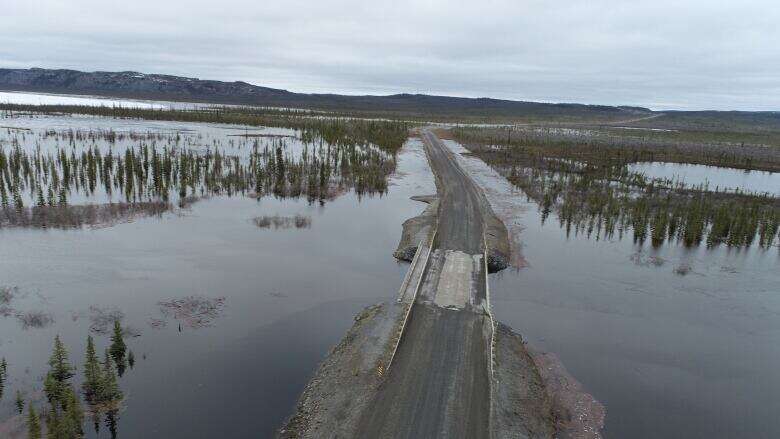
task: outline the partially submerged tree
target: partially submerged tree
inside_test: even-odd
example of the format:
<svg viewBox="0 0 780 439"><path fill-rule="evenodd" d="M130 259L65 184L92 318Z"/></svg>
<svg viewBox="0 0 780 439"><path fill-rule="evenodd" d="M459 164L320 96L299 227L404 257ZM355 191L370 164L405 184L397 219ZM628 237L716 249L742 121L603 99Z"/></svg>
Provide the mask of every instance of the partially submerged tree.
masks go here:
<svg viewBox="0 0 780 439"><path fill-rule="evenodd" d="M113 358L120 376L123 375L126 364L125 357L127 349L126 345L123 339L123 335L121 326L118 320L115 319L113 333L111 339L110 353L112 358Z"/></svg>
<svg viewBox="0 0 780 439"><path fill-rule="evenodd" d="M49 409L46 414L47 435L48 439L77 439L83 437L83 412L79 399L69 380L74 376L74 369L69 360L67 351L58 336L56 336L53 351L49 361L50 369L44 383L44 389L50 405Z"/></svg>
<svg viewBox="0 0 780 439"><path fill-rule="evenodd" d="M22 415L23 411L25 403L23 397L23 396L20 390L17 390L16 393L15 405L18 413Z"/></svg>
<svg viewBox="0 0 780 439"><path fill-rule="evenodd" d="M84 369L84 380L82 384L82 388L84 395L86 401L91 404L95 402L100 393L100 389L102 384L102 372L100 366L99 360L96 354L93 337L88 335Z"/></svg>
<svg viewBox="0 0 780 439"><path fill-rule="evenodd" d="M35 410L33 404L30 404L29 407L27 420L28 438L31 439L42 439L41 426L39 417Z"/></svg>

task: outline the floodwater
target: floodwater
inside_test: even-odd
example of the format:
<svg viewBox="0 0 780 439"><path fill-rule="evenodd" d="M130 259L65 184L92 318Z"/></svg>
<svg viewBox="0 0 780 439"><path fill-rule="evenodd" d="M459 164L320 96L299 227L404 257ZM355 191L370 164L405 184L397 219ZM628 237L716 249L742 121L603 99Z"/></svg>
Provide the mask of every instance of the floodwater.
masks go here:
<svg viewBox="0 0 780 439"><path fill-rule="evenodd" d="M630 232L625 240L597 240L579 236L567 237L553 213L543 225L538 207L478 159L463 156L464 163L486 191L498 215L508 219L508 227L522 253L525 268L508 270L491 276L491 299L496 319L512 326L529 344L541 350L557 354L570 373L582 383L586 391L606 406L605 438L780 438L780 373L780 252L777 247L737 249L700 247L691 249L668 243L657 249L633 244ZM460 146L449 142L450 147L462 153Z"/></svg>
<svg viewBox="0 0 780 439"><path fill-rule="evenodd" d="M645 174L649 178L655 178L668 180L685 184L687 186L705 186L710 190L731 191L739 190L743 192L767 193L780 197L780 173L760 171L752 171L703 165L660 162L642 162L628 165L631 171Z"/></svg>
<svg viewBox="0 0 780 439"><path fill-rule="evenodd" d="M107 98L92 96L84 96L53 94L0 91L0 103L7 104L36 105L72 105L95 106L120 107L129 108L154 109L169 108L165 104L151 101L123 99Z"/></svg>
<svg viewBox="0 0 780 439"><path fill-rule="evenodd" d="M15 287L11 314L0 318L0 357L7 358L9 379L0 408L0 422L14 416L13 396L17 388L32 398L42 398L39 391L54 337L59 333L75 365L82 365L87 334L95 336L99 353L109 344L109 336L99 333L106 320L122 315L122 325L136 336L126 340L137 361L119 381L126 396L118 427L118 437L210 438L215 437L270 437L293 410L297 398L317 366L353 323L353 318L363 307L394 297L407 268L392 257L404 220L419 213L426 206L408 197L435 191L419 141L410 140L398 158L397 170L385 195L359 196L351 191L323 204L294 199L212 196L183 210L107 227L71 230L0 228L0 284ZM57 123L87 128L108 124L117 130L183 130L181 125L93 118L68 118L66 122L41 118L25 122L37 129ZM207 145L237 127L186 124L194 140ZM302 216L310 220L303 228L259 228L253 218L278 215L282 217ZM163 304L175 300L204 305L202 318L173 313ZM39 327L26 327L13 315L32 313L47 316ZM103 425L98 436L87 424L88 437L109 437L108 429ZM20 120L3 120L4 125L19 124Z"/></svg>
<svg viewBox="0 0 780 439"><path fill-rule="evenodd" d="M37 399L54 336L60 334L75 364L82 365L86 336L92 332L100 349L107 347L109 336L98 333L107 317L122 316L122 324L137 336L126 340L137 362L119 381L126 396L118 427L119 437L270 437L292 411L297 397L328 350L340 340L362 307L394 297L408 266L391 258L400 235L402 222L426 207L408 197L436 191L419 140L411 139L399 156L397 170L385 195L360 197L351 191L321 205L295 199L212 196L180 211L103 228L68 230L9 228L0 230L0 285L18 287L10 304L15 313L47 316L39 327L26 327L12 314L0 318L0 357L7 357L9 381L0 404L0 421L14 417L13 394L18 389ZM687 248L669 243L656 249L634 245L632 240L596 240L564 233L553 214L543 225L536 205L477 159L464 157L504 218L524 259L523 268L491 275L491 299L496 318L514 327L533 347L556 354L587 391L606 406L606 438L737 437L780 438L780 373L780 252L776 249ZM14 127L180 133L191 148L219 145L241 156L251 141L230 135L250 128L86 118L3 119L1 124ZM170 313L163 303L192 297L214 306L200 321ZM302 216L311 220L302 228L259 228L254 218ZM44 150L57 146L33 134L24 134ZM89 437L109 437L104 426L98 436L88 427ZM261 133L294 134L269 128ZM295 140L289 139L291 151L299 151ZM6 137L20 135L5 128Z"/></svg>

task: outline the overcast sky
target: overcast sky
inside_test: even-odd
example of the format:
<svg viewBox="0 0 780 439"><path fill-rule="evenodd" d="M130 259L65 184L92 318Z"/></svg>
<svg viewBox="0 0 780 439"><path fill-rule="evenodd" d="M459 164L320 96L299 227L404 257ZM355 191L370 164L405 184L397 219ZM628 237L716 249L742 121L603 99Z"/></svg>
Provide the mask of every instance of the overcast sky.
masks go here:
<svg viewBox="0 0 780 439"><path fill-rule="evenodd" d="M638 105L659 109L729 109L780 110L780 4L775 0L490 0L470 1L408 0L382 1L360 0L0 0L0 67L72 68L82 70L134 70L232 81L237 80L294 91L359 94L424 93L543 101Z"/></svg>

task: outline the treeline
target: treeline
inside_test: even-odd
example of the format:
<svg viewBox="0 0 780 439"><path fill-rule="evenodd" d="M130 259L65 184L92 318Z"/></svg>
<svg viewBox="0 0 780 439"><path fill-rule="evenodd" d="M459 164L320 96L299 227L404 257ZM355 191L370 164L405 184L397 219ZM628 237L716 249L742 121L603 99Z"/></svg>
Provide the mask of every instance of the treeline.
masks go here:
<svg viewBox="0 0 780 439"><path fill-rule="evenodd" d="M305 138L312 141L322 139L333 145L359 145L372 144L390 153L395 153L400 149L408 136L409 123L395 120L371 120L355 118L329 117L320 112L252 107L212 107L188 110L164 109L146 109L99 106L43 105L0 104L5 117L13 117L19 114L32 115L52 115L75 114L120 118L206 123L216 123L255 126L267 126L288 128L303 131Z"/></svg>
<svg viewBox="0 0 780 439"><path fill-rule="evenodd" d="M256 197L271 195L278 197L306 197L310 202L330 200L343 191L353 189L358 195L386 193L387 178L395 169L395 157L372 143L362 144L309 139L303 132L305 142L300 153L293 153L285 138L256 138L247 154L229 154L217 147L203 151L181 146L178 133L163 139L139 140L136 146L115 153L106 137L114 139L115 133L103 133L105 143L91 141L85 148L76 140L80 135L95 140L91 134L68 134L68 146L27 151L18 137L13 137L10 148L0 146L0 225L47 225L68 227L91 221L83 215L109 218L115 214L149 211L150 215L168 209L175 203L182 205L204 196L241 194ZM71 206L70 200L77 194L88 200L121 198L119 203L111 203L109 208ZM334 140L344 136L333 134Z"/></svg>

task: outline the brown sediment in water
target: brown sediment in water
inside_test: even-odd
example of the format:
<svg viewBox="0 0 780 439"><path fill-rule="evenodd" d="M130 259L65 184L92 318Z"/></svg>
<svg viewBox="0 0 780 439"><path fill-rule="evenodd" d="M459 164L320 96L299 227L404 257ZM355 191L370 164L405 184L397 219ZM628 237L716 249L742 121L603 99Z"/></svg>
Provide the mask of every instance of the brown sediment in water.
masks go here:
<svg viewBox="0 0 780 439"><path fill-rule="evenodd" d="M606 413L605 407L590 394L585 391L582 386L566 369L558 357L552 353L539 351L528 347L528 351L540 374L552 402L552 408L559 439L601 439Z"/></svg>
<svg viewBox="0 0 780 439"><path fill-rule="evenodd" d="M526 344L522 337L507 326L499 323L496 329L495 359L494 410L493 419L494 437L502 439L519 437L569 439L601 439L605 416L605 407L583 389L582 385L570 374L555 354L536 350Z"/></svg>
<svg viewBox="0 0 780 439"><path fill-rule="evenodd" d="M493 405L491 420L492 437L499 439L521 438L554 438L556 433L555 428L556 422L553 409L553 400L546 387L539 370L529 354L521 337L506 326L499 323L496 328L494 352L495 356L493 390L491 394Z"/></svg>

